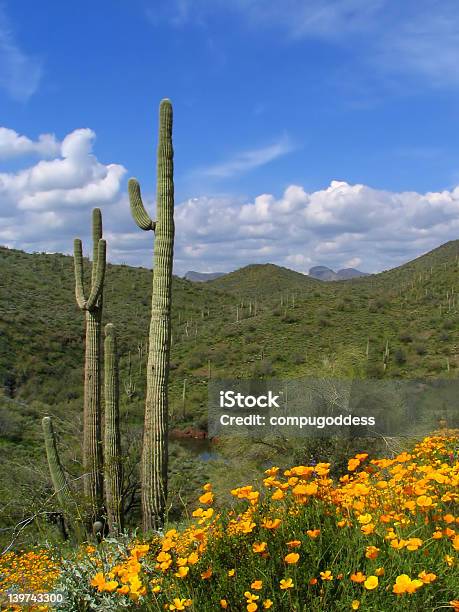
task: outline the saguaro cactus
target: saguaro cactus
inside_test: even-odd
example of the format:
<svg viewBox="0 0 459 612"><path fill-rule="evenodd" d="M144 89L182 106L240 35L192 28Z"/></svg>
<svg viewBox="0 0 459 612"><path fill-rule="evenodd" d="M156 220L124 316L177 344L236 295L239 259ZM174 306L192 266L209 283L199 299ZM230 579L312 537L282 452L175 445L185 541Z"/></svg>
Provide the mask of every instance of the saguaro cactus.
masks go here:
<svg viewBox="0 0 459 612"><path fill-rule="evenodd" d="M47 416L42 419L42 425L44 436L47 459L54 490L59 504L60 514L58 518L58 523L64 540L67 540L69 536L69 530L76 536L78 541L81 541L83 533L77 516L74 515L74 504L64 471L62 466L58 452L56 438L52 422L51 417Z"/></svg>
<svg viewBox="0 0 459 612"><path fill-rule="evenodd" d="M101 422L101 328L103 287L106 264L106 244L102 237L102 219L100 210L96 208L93 212L92 220L93 254L92 279L89 297L85 298L84 283L82 245L81 240L74 239L75 292L77 304L85 312L86 322L85 362L84 377L84 409L83 442L84 490L86 497L90 500L92 511L92 520L98 519L101 512L103 497Z"/></svg>
<svg viewBox="0 0 459 612"><path fill-rule="evenodd" d="M56 439L51 418L48 416L42 419L42 425L44 436L46 453L47 457L50 474L56 496L63 512L67 509L70 501L70 494L68 485L58 453Z"/></svg>
<svg viewBox="0 0 459 612"><path fill-rule="evenodd" d="M129 180L129 193L131 209L134 220L141 229L155 231L153 284L151 318L149 336L149 347L147 369L147 383L143 445L141 464L141 489L143 530L159 529L163 524L167 491L168 453L168 390L169 360L171 333L171 293L174 237L174 196L172 130L172 106L170 100L165 99L161 101L159 112L159 137L157 153L157 218L155 223L147 213L142 202L139 184L134 178Z"/></svg>
<svg viewBox="0 0 459 612"><path fill-rule="evenodd" d="M123 530L122 483L121 447L119 421L119 377L116 335L114 326L110 323L105 326L104 357L104 381L105 405L104 454L105 493L107 516L110 532L115 533Z"/></svg>

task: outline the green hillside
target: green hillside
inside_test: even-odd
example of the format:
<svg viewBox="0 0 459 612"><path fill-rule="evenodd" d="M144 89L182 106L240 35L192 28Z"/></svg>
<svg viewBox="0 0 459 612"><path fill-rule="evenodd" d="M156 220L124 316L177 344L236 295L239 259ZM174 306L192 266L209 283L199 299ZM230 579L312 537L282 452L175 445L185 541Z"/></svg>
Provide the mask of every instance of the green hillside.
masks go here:
<svg viewBox="0 0 459 612"><path fill-rule="evenodd" d="M326 360L345 358L347 353L366 353L369 338L368 357L360 364L377 363L388 341L390 355L384 374L388 376L437 375L442 372L455 368L458 338L456 293L457 287L459 241L452 241L401 267L369 277L326 284L272 264L248 266L214 281L199 284L174 277L173 305L172 389L185 377L207 378L210 359L211 375L247 376L263 361L267 372L279 375L298 375L314 372ZM74 301L73 258L57 254L32 254L0 248L0 381L10 397L27 400L33 398L52 404L81 397L82 361L84 320ZM131 382L141 386L142 377L135 377L145 355L151 287L151 270L110 264L107 271L104 319L117 325L125 377L130 359L131 365Z"/></svg>

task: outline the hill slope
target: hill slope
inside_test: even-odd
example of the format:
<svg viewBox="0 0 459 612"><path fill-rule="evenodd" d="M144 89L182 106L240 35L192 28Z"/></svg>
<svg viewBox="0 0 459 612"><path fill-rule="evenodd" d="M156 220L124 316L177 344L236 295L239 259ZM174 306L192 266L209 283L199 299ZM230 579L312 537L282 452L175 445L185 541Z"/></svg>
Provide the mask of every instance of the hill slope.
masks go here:
<svg viewBox="0 0 459 612"><path fill-rule="evenodd" d="M311 374L323 365L324 360L349 359L353 351L359 353L360 373L374 360L373 374L389 376L421 376L452 372L456 365L458 331L456 302L459 241L453 241L396 269L372 276L326 284L293 271L269 264L248 266L215 280L198 284L174 277L173 287L173 332L171 388L173 397L180 397L180 387L184 377L198 381L208 377L209 361L212 376L250 376L256 374L291 376ZM11 396L27 399L36 398L50 404L81 398L84 317L75 305L72 258L61 255L31 254L0 248L0 381ZM105 322L112 321L118 328L124 382L135 384L139 398L143 390L146 346L150 311L151 270L109 264L105 295ZM389 341L390 359L382 373L382 354ZM205 388L196 383L199 404L204 410Z"/></svg>
<svg viewBox="0 0 459 612"><path fill-rule="evenodd" d="M251 298L273 296L279 295L282 292L301 292L308 291L319 285L318 281L298 272L272 264L254 264L236 270L208 283L212 287L227 291L236 295Z"/></svg>

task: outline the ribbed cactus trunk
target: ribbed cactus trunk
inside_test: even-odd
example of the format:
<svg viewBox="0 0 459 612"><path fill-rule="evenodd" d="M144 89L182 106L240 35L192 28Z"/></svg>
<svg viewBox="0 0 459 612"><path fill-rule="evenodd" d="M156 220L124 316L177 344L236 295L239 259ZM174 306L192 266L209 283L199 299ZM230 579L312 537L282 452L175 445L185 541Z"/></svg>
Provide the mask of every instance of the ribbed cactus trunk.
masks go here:
<svg viewBox="0 0 459 612"><path fill-rule="evenodd" d="M99 209L94 209L92 220L93 250L93 263L90 296L86 299L84 290L82 243L76 238L74 245L74 255L76 290L76 299L79 307L85 311L86 325L84 383L83 451L84 483L84 492L91 505L92 521L99 520L102 514L103 498L103 490L101 422L101 336L102 302L103 285L106 265L106 245L102 237L102 217Z"/></svg>
<svg viewBox="0 0 459 612"><path fill-rule="evenodd" d="M122 464L119 420L119 376L116 334L113 324L106 324L105 329L104 354L104 381L105 403L104 452L105 497L107 517L110 533L116 534L124 530L124 521L122 499Z"/></svg>
<svg viewBox="0 0 459 612"><path fill-rule="evenodd" d="M129 180L129 192L132 214L138 226L145 230L155 230L152 306L149 339L149 348L147 370L147 385L143 445L141 463L141 483L142 517L144 531L156 530L162 527L164 521L168 473L168 385L171 332L171 294L174 238L174 196L172 130L172 105L168 99L163 99L160 105L159 118L159 137L157 155L157 219L154 223L145 210L141 197L139 185L135 179Z"/></svg>

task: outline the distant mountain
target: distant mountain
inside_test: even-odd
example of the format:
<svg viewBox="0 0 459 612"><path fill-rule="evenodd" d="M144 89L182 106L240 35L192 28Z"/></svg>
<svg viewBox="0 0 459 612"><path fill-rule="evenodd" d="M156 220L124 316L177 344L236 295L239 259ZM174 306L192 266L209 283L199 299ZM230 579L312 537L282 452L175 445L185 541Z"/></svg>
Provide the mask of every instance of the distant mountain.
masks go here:
<svg viewBox="0 0 459 612"><path fill-rule="evenodd" d="M325 266L315 266L309 269L309 276L318 280L327 281L339 280L337 274L331 269Z"/></svg>
<svg viewBox="0 0 459 612"><path fill-rule="evenodd" d="M369 273L363 272L353 268L347 268L343 269L340 269L337 273L339 280L344 280L366 276L369 276Z"/></svg>
<svg viewBox="0 0 459 612"><path fill-rule="evenodd" d="M205 282L209 281L214 280L226 274L222 272L208 273L204 273L193 271L188 271L184 276L184 278L190 281L197 282Z"/></svg>
<svg viewBox="0 0 459 612"><path fill-rule="evenodd" d="M368 273L362 272L358 270L353 268L349 268L341 269L337 272L334 271L326 266L313 266L309 271L309 276L316 279L324 281L332 281L347 280L364 276L368 276Z"/></svg>

